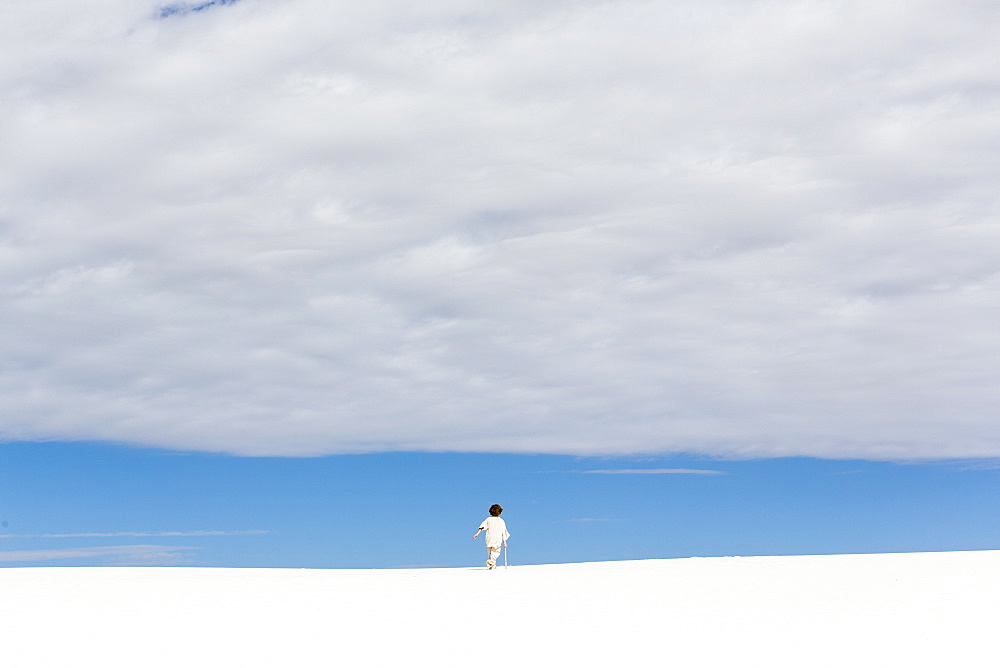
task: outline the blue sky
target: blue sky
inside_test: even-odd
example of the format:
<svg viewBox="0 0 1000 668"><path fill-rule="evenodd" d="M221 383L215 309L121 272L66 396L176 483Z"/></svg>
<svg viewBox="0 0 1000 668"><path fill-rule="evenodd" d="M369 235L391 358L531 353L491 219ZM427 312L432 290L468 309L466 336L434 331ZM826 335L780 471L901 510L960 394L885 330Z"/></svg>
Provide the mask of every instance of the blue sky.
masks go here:
<svg viewBox="0 0 1000 668"><path fill-rule="evenodd" d="M649 458L583 458L547 455L405 453L304 458L255 458L131 449L94 444L12 444L0 450L0 558L4 566L65 565L192 565L221 567L362 568L480 565L485 548L471 537L490 504L500 502L512 533L509 558L520 564L704 556L853 553L1000 549L1000 467L984 461L901 464L797 458L747 461L722 461L680 456Z"/></svg>
<svg viewBox="0 0 1000 668"><path fill-rule="evenodd" d="M1000 97L995 64L1000 5L969 0L779 0L741 3L728 0L375 1L311 0L38 0L5 7L0 42L0 437L4 553L38 564L63 548L90 562L353 566L476 562L476 546L451 543L495 500L509 506L521 562L705 554L951 549L990 546L993 470L977 467L1000 458L1000 197ZM403 555L391 521L411 502L420 506L429 536ZM719 470L720 474L579 472L638 468Z"/></svg>

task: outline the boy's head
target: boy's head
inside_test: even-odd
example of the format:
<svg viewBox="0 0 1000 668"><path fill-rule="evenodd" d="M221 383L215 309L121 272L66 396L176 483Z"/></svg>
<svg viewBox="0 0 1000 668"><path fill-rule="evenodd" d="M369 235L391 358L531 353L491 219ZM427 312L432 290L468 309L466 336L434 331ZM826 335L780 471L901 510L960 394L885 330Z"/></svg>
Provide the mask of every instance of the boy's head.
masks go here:
<svg viewBox="0 0 1000 668"><path fill-rule="evenodd" d="M493 504L489 509L490 515L494 517L499 517L504 509L498 504Z"/></svg>

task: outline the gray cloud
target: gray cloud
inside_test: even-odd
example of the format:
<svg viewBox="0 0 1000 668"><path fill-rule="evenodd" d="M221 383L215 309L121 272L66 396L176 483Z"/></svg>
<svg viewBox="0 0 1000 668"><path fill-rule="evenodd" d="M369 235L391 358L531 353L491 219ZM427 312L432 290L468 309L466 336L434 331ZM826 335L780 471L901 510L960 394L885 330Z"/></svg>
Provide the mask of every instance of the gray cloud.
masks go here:
<svg viewBox="0 0 1000 668"><path fill-rule="evenodd" d="M95 439L253 455L304 455L385 450L451 450L603 454L693 452L724 456L804 455L888 459L997 456L1000 360L993 335L998 315L998 96L993 42L1000 9L977 2L823 2L751 4L704 2L407 3L243 2L160 18L156 3L51 0L17 7L0 38L0 140L0 439Z"/></svg>
<svg viewBox="0 0 1000 668"><path fill-rule="evenodd" d="M30 562L38 562L56 560L97 559L109 565L124 566L142 565L151 566L159 566L180 565L189 563L184 553L202 548L175 546L147 545L124 545L119 546L85 547L12 551L0 551L0 562L7 563Z"/></svg>
<svg viewBox="0 0 1000 668"><path fill-rule="evenodd" d="M0 539L45 538L79 538L102 537L184 537L264 535L272 532L263 530L227 531L223 530L205 531L172 531L150 532L103 532L55 534L0 534Z"/></svg>
<svg viewBox="0 0 1000 668"><path fill-rule="evenodd" d="M725 471L702 469L676 469L658 468L656 469L607 469L582 471L583 473L592 474L605 474L638 475L649 474L660 475L664 474L671 475L726 475Z"/></svg>

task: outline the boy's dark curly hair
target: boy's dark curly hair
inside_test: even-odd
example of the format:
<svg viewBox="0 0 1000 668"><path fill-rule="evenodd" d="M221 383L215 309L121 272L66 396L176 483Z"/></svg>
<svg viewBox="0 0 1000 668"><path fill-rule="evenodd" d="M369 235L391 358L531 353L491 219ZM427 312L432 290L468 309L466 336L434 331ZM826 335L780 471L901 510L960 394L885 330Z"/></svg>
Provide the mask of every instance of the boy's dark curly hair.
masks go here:
<svg viewBox="0 0 1000 668"><path fill-rule="evenodd" d="M503 510L503 508L498 504L493 504L489 509L490 515L494 517L499 517Z"/></svg>

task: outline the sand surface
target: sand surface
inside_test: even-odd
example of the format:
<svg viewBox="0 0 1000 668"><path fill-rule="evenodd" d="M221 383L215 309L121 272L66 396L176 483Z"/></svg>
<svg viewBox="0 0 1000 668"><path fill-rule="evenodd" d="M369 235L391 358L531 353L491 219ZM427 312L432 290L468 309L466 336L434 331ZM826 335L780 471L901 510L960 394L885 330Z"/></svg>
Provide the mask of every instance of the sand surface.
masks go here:
<svg viewBox="0 0 1000 668"><path fill-rule="evenodd" d="M525 566L507 569L329 570L158 568L11 568L0 570L0 663L5 666L195 666L248 667L436 665L587 666L1000 666L1000 551L947 553L687 559Z"/></svg>

